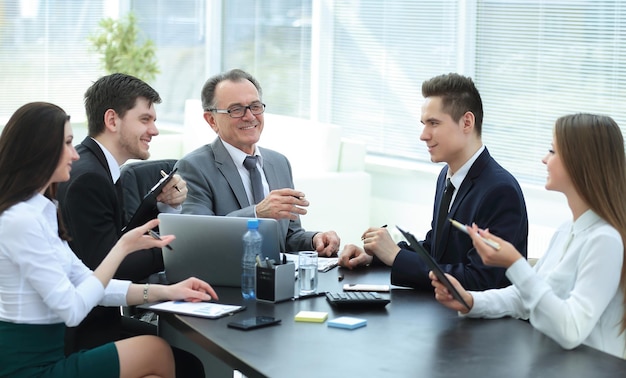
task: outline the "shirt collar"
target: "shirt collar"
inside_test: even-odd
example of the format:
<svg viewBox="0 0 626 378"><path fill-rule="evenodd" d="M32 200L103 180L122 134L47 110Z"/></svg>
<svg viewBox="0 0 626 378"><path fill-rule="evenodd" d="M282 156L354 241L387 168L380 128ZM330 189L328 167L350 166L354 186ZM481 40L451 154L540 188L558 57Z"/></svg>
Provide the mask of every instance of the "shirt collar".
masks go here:
<svg viewBox="0 0 626 378"><path fill-rule="evenodd" d="M450 171L448 168L447 174L447 178L450 178L452 183L457 190L462 183L470 169L481 153L485 150L485 146L483 144L462 167L450 177Z"/></svg>
<svg viewBox="0 0 626 378"><path fill-rule="evenodd" d="M243 166L243 163L248 154L247 154L239 149L226 142L220 138L220 140L236 165ZM263 158L259 150L255 144L255 150L253 156L258 156L258 163L262 169L263 166Z"/></svg>
<svg viewBox="0 0 626 378"><path fill-rule="evenodd" d="M102 150L106 158L109 169L113 183L117 182L120 176L120 168L116 160L109 150L100 143L96 139L92 138L99 146Z"/></svg>
<svg viewBox="0 0 626 378"><path fill-rule="evenodd" d="M25 202L30 206L36 209L37 211L42 213L52 228L56 231L58 230L57 225L57 210L58 202L55 200L51 200L46 197L38 192L30 198Z"/></svg>
<svg viewBox="0 0 626 378"><path fill-rule="evenodd" d="M594 210L589 209L580 216L572 225L571 233L577 234L591 227L597 223L604 220L593 211Z"/></svg>

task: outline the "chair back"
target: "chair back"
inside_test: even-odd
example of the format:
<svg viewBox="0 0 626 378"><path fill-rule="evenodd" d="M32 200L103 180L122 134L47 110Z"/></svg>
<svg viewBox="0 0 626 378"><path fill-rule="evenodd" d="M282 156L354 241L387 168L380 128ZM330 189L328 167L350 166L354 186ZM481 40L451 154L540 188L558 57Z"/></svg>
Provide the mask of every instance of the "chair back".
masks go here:
<svg viewBox="0 0 626 378"><path fill-rule="evenodd" d="M161 159L159 160L150 160L128 163L122 166L120 172L120 176L123 186L123 198L125 218L125 224L129 221L143 198L156 183L162 178L161 171L168 173L172 170L177 161L176 159Z"/></svg>

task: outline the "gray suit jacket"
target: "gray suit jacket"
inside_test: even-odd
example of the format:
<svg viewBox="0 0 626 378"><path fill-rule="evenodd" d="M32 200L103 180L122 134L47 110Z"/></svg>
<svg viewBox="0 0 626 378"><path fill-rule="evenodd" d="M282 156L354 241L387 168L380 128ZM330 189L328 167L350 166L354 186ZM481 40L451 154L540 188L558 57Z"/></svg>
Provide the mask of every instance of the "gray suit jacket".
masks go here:
<svg viewBox="0 0 626 378"><path fill-rule="evenodd" d="M176 165L178 172L187 183L188 195L182 207L182 213L225 216L246 217L254 217L254 205L250 204L241 178L233 161L220 139L216 138L212 143L203 146L191 152L178 161ZM258 147L263 157L264 171L270 190L285 188L294 188L291 167L287 157L275 151ZM316 232L308 232L303 229L299 219L292 221L285 219L280 219L279 224L281 235L281 250L288 252L303 250L312 250L312 239Z"/></svg>

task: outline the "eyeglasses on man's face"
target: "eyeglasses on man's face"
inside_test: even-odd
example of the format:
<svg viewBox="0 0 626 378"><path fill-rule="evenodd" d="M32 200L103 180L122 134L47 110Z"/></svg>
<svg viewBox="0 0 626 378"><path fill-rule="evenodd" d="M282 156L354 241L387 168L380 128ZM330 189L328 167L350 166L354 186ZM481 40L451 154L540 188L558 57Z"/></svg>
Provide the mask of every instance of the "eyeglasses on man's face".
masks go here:
<svg viewBox="0 0 626 378"><path fill-rule="evenodd" d="M254 103L247 106L233 106L227 109L217 109L215 108L207 110L216 113L228 114L232 118L239 118L243 117L248 109L254 115L258 115L263 113L266 105L262 103Z"/></svg>

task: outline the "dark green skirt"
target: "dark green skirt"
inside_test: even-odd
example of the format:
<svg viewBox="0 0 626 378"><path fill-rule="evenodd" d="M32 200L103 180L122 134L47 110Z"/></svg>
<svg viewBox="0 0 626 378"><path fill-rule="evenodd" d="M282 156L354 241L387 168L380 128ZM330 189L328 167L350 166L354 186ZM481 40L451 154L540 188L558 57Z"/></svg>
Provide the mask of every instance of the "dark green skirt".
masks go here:
<svg viewBox="0 0 626 378"><path fill-rule="evenodd" d="M0 377L11 377L19 378L23 377L60 378L84 377L95 378L117 378L120 374L119 359L116 347L112 342L90 350L80 351L65 358L64 351L64 339L65 325L61 323L46 325L19 324L0 321Z"/></svg>

